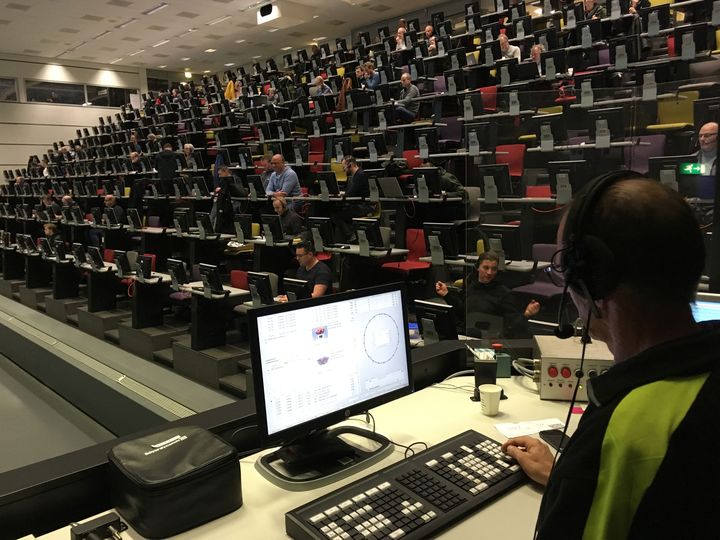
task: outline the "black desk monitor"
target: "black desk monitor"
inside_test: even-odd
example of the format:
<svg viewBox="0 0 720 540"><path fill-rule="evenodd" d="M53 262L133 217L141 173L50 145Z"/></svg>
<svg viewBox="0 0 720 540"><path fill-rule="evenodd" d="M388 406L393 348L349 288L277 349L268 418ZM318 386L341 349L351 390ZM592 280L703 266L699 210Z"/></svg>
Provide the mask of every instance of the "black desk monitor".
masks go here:
<svg viewBox="0 0 720 540"><path fill-rule="evenodd" d="M211 234L215 232L210 218L210 214L206 212L195 212L195 218L199 228L201 224L206 234Z"/></svg>
<svg viewBox="0 0 720 540"><path fill-rule="evenodd" d="M238 163L241 167L246 168L253 168L253 159L251 149L247 147L240 147L237 149L238 157Z"/></svg>
<svg viewBox="0 0 720 540"><path fill-rule="evenodd" d="M521 1L516 4L509 6L509 19L514 22L516 19L527 16L525 1Z"/></svg>
<svg viewBox="0 0 720 540"><path fill-rule="evenodd" d="M501 58L502 54L500 47L499 41L495 40L489 42L485 42L480 45L479 60L479 64L483 65L486 64L487 54L488 49L492 57L493 61L497 61Z"/></svg>
<svg viewBox="0 0 720 540"><path fill-rule="evenodd" d="M139 276L143 278L152 278L152 267L153 257L146 255L141 255L137 257L138 269L137 271Z"/></svg>
<svg viewBox="0 0 720 540"><path fill-rule="evenodd" d="M577 194L590 180L593 176L590 169L590 166L586 160L568 160L564 161L549 161L547 165L549 176L549 184L553 195L557 195L557 182L559 174L565 174L570 184L573 196Z"/></svg>
<svg viewBox="0 0 720 540"><path fill-rule="evenodd" d="M331 49L329 43L323 43L319 45L319 48L321 53L321 57L331 57L332 55Z"/></svg>
<svg viewBox="0 0 720 540"><path fill-rule="evenodd" d="M446 88L449 88L450 84L450 79L454 81L456 91L460 91L466 89L465 75L463 69L457 69L455 70L449 70L444 72L444 76L446 81Z"/></svg>
<svg viewBox="0 0 720 540"><path fill-rule="evenodd" d="M639 9L639 11L642 23L642 28L643 32L648 32L648 23L651 13L656 13L658 18L659 26L659 30L670 28L671 24L670 17L670 4L664 4L656 6Z"/></svg>
<svg viewBox="0 0 720 540"><path fill-rule="evenodd" d="M285 68L288 68L294 64L292 56L292 54L287 54L283 55L283 63Z"/></svg>
<svg viewBox="0 0 720 540"><path fill-rule="evenodd" d="M542 44L546 52L555 50L559 47L559 43L557 33L557 29L554 27L550 27L534 32L534 40L536 44Z"/></svg>
<svg viewBox="0 0 720 540"><path fill-rule="evenodd" d="M234 218L234 222L237 223L240 227L246 240L253 238L252 229L252 220L253 218L251 214L235 214Z"/></svg>
<svg viewBox="0 0 720 540"><path fill-rule="evenodd" d="M482 31L482 18L480 13L478 12L471 14L466 14L465 19L466 31L473 34Z"/></svg>
<svg viewBox="0 0 720 540"><path fill-rule="evenodd" d="M493 22L491 23L485 24L481 26L483 39L485 42L497 40L500 34L500 22ZM493 39L488 40L489 35L491 35Z"/></svg>
<svg viewBox="0 0 720 540"><path fill-rule="evenodd" d="M334 171L320 171L316 173L316 178L318 182L324 181L328 190L329 194L334 195L338 195L340 191L337 181L336 175Z"/></svg>
<svg viewBox="0 0 720 540"><path fill-rule="evenodd" d="M497 61L495 65L497 72L498 78L501 78L501 75L503 67L506 67L511 81L517 80L516 72L519 62L518 58L511 58L509 59L501 59Z"/></svg>
<svg viewBox="0 0 720 540"><path fill-rule="evenodd" d="M222 294L224 290L219 270L217 266L203 263L199 263L199 273L203 282L207 282L210 286L211 292L215 294Z"/></svg>
<svg viewBox="0 0 720 540"><path fill-rule="evenodd" d="M319 479L328 474L339 475L351 465L354 473L368 454L359 457L356 446L346 444L339 435L348 431L359 437L374 440L382 457L390 447L386 439L380 435L356 428L326 429L349 417L409 394L412 390L411 364L404 288L398 283L295 302L249 310L248 317L257 417L261 441L264 447L285 446L271 456L264 456L258 464L264 475L285 486L300 479ZM348 388L349 381L355 381L352 392L334 392L328 389ZM324 399L306 399L310 394ZM281 460L281 468L271 466ZM293 332L283 331L289 324ZM286 351L298 351L289 356Z"/></svg>
<svg viewBox="0 0 720 540"><path fill-rule="evenodd" d="M370 141L374 144L376 152L378 156L382 156L387 154L387 147L385 139L384 133L375 133L373 134L363 135L363 145L368 148Z"/></svg>
<svg viewBox="0 0 720 540"><path fill-rule="evenodd" d="M566 26L568 22L568 13L572 12L575 18L576 23L585 19L583 3L574 3L569 5L562 5L563 21Z"/></svg>
<svg viewBox="0 0 720 540"><path fill-rule="evenodd" d="M435 127L428 127L426 128L416 128L414 131L415 136L418 143L418 149L422 137L424 139L430 154L437 153L439 148L438 139L438 129Z"/></svg>
<svg viewBox="0 0 720 540"><path fill-rule="evenodd" d="M308 218L308 227L310 230L317 229L322 239L322 242L327 245L331 245L335 243L334 226L330 217L312 216Z"/></svg>
<svg viewBox="0 0 720 540"><path fill-rule="evenodd" d="M535 79L540 76L537 63L531 60L521 62L516 65L514 72L511 76L511 81L515 82L518 81L527 81Z"/></svg>
<svg viewBox="0 0 720 540"><path fill-rule="evenodd" d="M449 37L453 34L452 22L449 20L443 20L435 25L437 35L442 38Z"/></svg>
<svg viewBox="0 0 720 540"><path fill-rule="evenodd" d="M471 144L474 144L474 139L477 139L480 151L494 151L497 145L498 124L495 122L479 122L465 125L465 139L464 143L469 152Z"/></svg>
<svg viewBox="0 0 720 540"><path fill-rule="evenodd" d="M269 274L260 272L253 272L249 271L247 274L248 280L248 285L251 291L255 290L256 293L259 297L262 305L270 305L274 304L274 300L272 290Z"/></svg>
<svg viewBox="0 0 720 540"><path fill-rule="evenodd" d="M598 71L596 72L588 72L575 75L573 76L576 93L581 91L582 83L589 80L591 83L591 87L595 89L603 89L608 88L606 81L606 71Z"/></svg>
<svg viewBox="0 0 720 540"><path fill-rule="evenodd" d="M709 122L718 122L720 119L720 97L713 97L695 100L693 105L694 113L695 133L699 132L700 127Z"/></svg>
<svg viewBox="0 0 720 540"><path fill-rule="evenodd" d="M592 109L587 111L588 118L587 123L591 139L595 140L597 135L596 130L598 120L606 120L610 135L611 140L622 140L625 135L625 124L624 111L623 107L613 107L607 108Z"/></svg>
<svg viewBox="0 0 720 540"><path fill-rule="evenodd" d="M555 113L553 114L536 115L532 117L533 121L536 122L536 130L537 140L540 144L543 125L544 126L550 126L554 144L556 144L567 141L568 137L567 128L565 118L563 113Z"/></svg>
<svg viewBox="0 0 720 540"><path fill-rule="evenodd" d="M249 190L249 185L253 185L258 196L265 196L265 188L263 184L261 176L256 174L250 174L246 176L245 181Z"/></svg>
<svg viewBox="0 0 720 540"><path fill-rule="evenodd" d="M281 219L279 215L275 214L261 214L261 225L268 225L271 233L275 242L283 240L283 231Z"/></svg>
<svg viewBox="0 0 720 540"><path fill-rule="evenodd" d="M663 61L659 62L655 62L635 68L635 85L643 85L644 80L644 76L646 73L653 72L654 74L656 84L668 83L673 80L673 72L671 64L669 61Z"/></svg>
<svg viewBox="0 0 720 540"><path fill-rule="evenodd" d="M447 51L447 56L456 61L457 63L453 62L453 67L457 69L466 66L467 62L466 49L463 47L458 48Z"/></svg>
<svg viewBox="0 0 720 540"><path fill-rule="evenodd" d="M101 253L100 248L93 246L88 246L87 251L87 255L90 259L91 264L98 268L102 268L105 266L103 258Z"/></svg>
<svg viewBox="0 0 720 540"><path fill-rule="evenodd" d="M189 217L187 209L176 209L173 213L173 218L177 228L178 225L181 233L190 233L190 224Z"/></svg>
<svg viewBox="0 0 720 540"><path fill-rule="evenodd" d="M115 262L117 266L125 276L130 275L132 271L126 251L114 250L114 256Z"/></svg>
<svg viewBox="0 0 720 540"><path fill-rule="evenodd" d="M79 224L84 223L85 219L84 220L85 217L80 208L81 207L75 206L71 206L73 207L70 207L71 214L74 221Z"/></svg>
<svg viewBox="0 0 720 540"><path fill-rule="evenodd" d="M352 155L352 148L351 139L349 135L343 135L341 136L336 136L332 138L332 149L333 155L337 156L337 146L341 145L342 152L343 156L348 156Z"/></svg>
<svg viewBox="0 0 720 540"><path fill-rule="evenodd" d="M676 55L681 57L682 53L682 44L683 36L687 34L692 34L692 40L694 43L696 53L697 53L709 50L708 27L706 23L702 22L703 23L681 26L676 26L673 32Z"/></svg>
<svg viewBox="0 0 720 540"><path fill-rule="evenodd" d="M472 1L474 2L465 3L465 13L466 15L470 15L479 14L480 12L479 2L477 1Z"/></svg>
<svg viewBox="0 0 720 540"><path fill-rule="evenodd" d="M485 188L484 177L489 176L494 179L498 197L514 197L519 196L514 193L508 164L503 163L499 164L494 164L480 165L475 167L476 171L468 180L468 186L474 185L483 189L483 194Z"/></svg>
<svg viewBox="0 0 720 540"><path fill-rule="evenodd" d="M460 255L460 226L455 223L447 223L425 222L423 227L427 252L430 253L430 236L437 237L440 244L443 250L443 254L445 258L455 258Z"/></svg>
<svg viewBox="0 0 720 540"><path fill-rule="evenodd" d="M175 277L175 280L180 284L185 284L189 283L189 279L187 273L186 267L184 262L180 260L174 259L167 259L166 263L167 265L168 272Z"/></svg>
<svg viewBox="0 0 720 540"><path fill-rule="evenodd" d="M80 243L72 243L72 249L73 255L77 264L83 264L88 262L86 252L84 246Z"/></svg>
<svg viewBox="0 0 720 540"><path fill-rule="evenodd" d="M381 233L379 220L374 218L353 218L352 223L353 229L357 232L364 232L370 247L383 248L384 244Z"/></svg>
<svg viewBox="0 0 720 540"><path fill-rule="evenodd" d="M522 25L521 26L523 33L523 37L528 37L533 35L533 28L532 21L530 16L522 16L517 18L513 18L511 24L511 33L513 38L521 37L518 31L518 25Z"/></svg>
<svg viewBox="0 0 720 540"><path fill-rule="evenodd" d="M517 260L522 259L521 240L520 227L512 225L483 223L478 226L481 233L485 235L490 246L496 242L502 250L505 255L506 259Z"/></svg>
<svg viewBox="0 0 720 540"><path fill-rule="evenodd" d="M412 18L407 21L407 31L410 33L417 33L422 31L424 29L420 27L420 22L418 18Z"/></svg>
<svg viewBox="0 0 720 540"><path fill-rule="evenodd" d="M55 255L58 261L65 261L67 254L67 250L65 244L62 240L56 240L54 243L54 249Z"/></svg>
<svg viewBox="0 0 720 540"><path fill-rule="evenodd" d="M567 54L565 49L556 49L551 51L541 52L541 67L543 75L547 75L547 60L552 59L555 69L555 73L559 74L567 72Z"/></svg>
<svg viewBox="0 0 720 540"><path fill-rule="evenodd" d="M300 50L299 49L296 53L298 60L298 61L305 62L309 62L309 57L307 51L304 49Z"/></svg>
<svg viewBox="0 0 720 540"><path fill-rule="evenodd" d="M289 160L294 163L294 159L298 154L303 163L307 163L309 159L309 144L308 140L303 140L297 139L292 141L293 153L293 160Z"/></svg>
<svg viewBox="0 0 720 540"><path fill-rule="evenodd" d="M120 225L117 215L116 207L108 207L104 209L104 213L107 217L108 223L111 226L115 226Z"/></svg>
<svg viewBox="0 0 720 540"><path fill-rule="evenodd" d="M390 32L388 26L382 26L384 27L379 27L377 30L377 34L379 38L380 42L390 37Z"/></svg>
<svg viewBox="0 0 720 540"><path fill-rule="evenodd" d="M680 155L670 156L652 157L648 159L648 177L658 180L661 180L661 171L666 170L672 171L676 178L676 180L681 173L680 166L684 163L697 163L698 159L696 155L693 154L689 155Z"/></svg>
<svg viewBox="0 0 720 540"><path fill-rule="evenodd" d="M578 45L582 43L582 36L583 28L587 27L589 29L591 36L591 41L594 43L601 41L603 37L602 27L602 23L600 19L585 19L587 20L578 21L576 25L575 32L576 42Z"/></svg>
<svg viewBox="0 0 720 540"><path fill-rule="evenodd" d="M33 240L31 235L27 234L28 235L22 235L24 241L24 245L25 249L28 253L34 253L38 252L38 247L34 241Z"/></svg>
<svg viewBox="0 0 720 540"><path fill-rule="evenodd" d="M368 32L360 32L358 35L358 42L365 47L369 46L371 44L371 40L370 33Z"/></svg>
<svg viewBox="0 0 720 540"><path fill-rule="evenodd" d="M628 63L632 63L640 61L640 46L636 37L632 36L625 36L617 38L611 38L608 42L610 53L610 63L614 65L617 64L617 48L622 45L624 45Z"/></svg>
<svg viewBox="0 0 720 540"><path fill-rule="evenodd" d="M431 344L443 340L458 340L458 335L457 328L455 323L454 310L452 306L435 302L422 300L414 300L414 306L416 318L420 332L426 344Z"/></svg>
<svg viewBox="0 0 720 540"><path fill-rule="evenodd" d="M45 257L50 258L54 257L55 254L51 245L48 239L49 238L41 237L39 239L39 245L40 251Z"/></svg>
<svg viewBox="0 0 720 540"><path fill-rule="evenodd" d="M290 301L307 299L312 297L312 290L310 282L304 280L289 278L285 277L283 281L286 295Z"/></svg>
<svg viewBox="0 0 720 540"><path fill-rule="evenodd" d="M430 196L440 196L442 191L440 186L439 175L439 169L436 167L416 167L412 170L416 183L420 177L424 178Z"/></svg>
<svg viewBox="0 0 720 540"><path fill-rule="evenodd" d="M127 217L129 225L136 229L142 229L142 221L138 212L136 208L129 208L127 211Z"/></svg>
<svg viewBox="0 0 720 540"><path fill-rule="evenodd" d="M353 88L350 92L352 99L354 107L362 107L371 105L372 103L373 92L357 88L358 83L353 82ZM346 78L349 77L354 80L356 75L352 72L350 75L346 75Z"/></svg>

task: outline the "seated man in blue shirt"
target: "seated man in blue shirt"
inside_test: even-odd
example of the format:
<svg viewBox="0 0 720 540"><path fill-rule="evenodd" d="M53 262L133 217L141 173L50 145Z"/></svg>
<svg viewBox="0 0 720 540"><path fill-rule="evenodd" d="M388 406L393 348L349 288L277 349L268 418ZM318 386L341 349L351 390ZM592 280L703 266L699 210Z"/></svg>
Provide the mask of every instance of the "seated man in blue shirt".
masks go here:
<svg viewBox="0 0 720 540"><path fill-rule="evenodd" d="M273 170L272 174L270 175L266 189L266 194L270 196L299 197L301 193L299 181L297 175L285 162L284 158L281 154L277 154L272 157L270 164ZM293 201L292 206L295 207L298 201Z"/></svg>
<svg viewBox="0 0 720 540"><path fill-rule="evenodd" d="M326 264L318 260L312 243L308 242L302 242L295 245L296 258L298 261L299 267L296 273L296 278L310 283L312 298L316 298L324 295L332 291L332 287L333 277L332 272ZM281 295L275 299L279 302L288 302L287 296Z"/></svg>
<svg viewBox="0 0 720 540"><path fill-rule="evenodd" d="M380 74L375 71L375 67L373 63L368 61L364 64L365 72L365 79L364 83L368 90L374 90L378 88L381 82Z"/></svg>

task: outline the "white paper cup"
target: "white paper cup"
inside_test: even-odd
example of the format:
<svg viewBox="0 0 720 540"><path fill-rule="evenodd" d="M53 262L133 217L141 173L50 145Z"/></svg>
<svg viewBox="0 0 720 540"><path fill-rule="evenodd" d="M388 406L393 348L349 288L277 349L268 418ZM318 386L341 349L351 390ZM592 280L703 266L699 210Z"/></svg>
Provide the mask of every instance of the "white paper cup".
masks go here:
<svg viewBox="0 0 720 540"><path fill-rule="evenodd" d="M488 416L494 416L498 414L500 401L502 390L500 386L493 384L484 384L477 387L480 395L481 407L481 412Z"/></svg>

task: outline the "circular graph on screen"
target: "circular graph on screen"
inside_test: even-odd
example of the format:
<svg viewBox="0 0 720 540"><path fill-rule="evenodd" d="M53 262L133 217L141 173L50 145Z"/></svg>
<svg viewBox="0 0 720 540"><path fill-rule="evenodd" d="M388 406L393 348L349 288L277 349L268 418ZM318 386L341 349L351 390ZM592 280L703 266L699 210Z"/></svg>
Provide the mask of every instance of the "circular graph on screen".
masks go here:
<svg viewBox="0 0 720 540"><path fill-rule="evenodd" d="M370 319L365 328L363 338L363 345L367 356L373 363L384 364L393 358L398 348L401 337L401 333L394 319L386 314L377 314Z"/></svg>

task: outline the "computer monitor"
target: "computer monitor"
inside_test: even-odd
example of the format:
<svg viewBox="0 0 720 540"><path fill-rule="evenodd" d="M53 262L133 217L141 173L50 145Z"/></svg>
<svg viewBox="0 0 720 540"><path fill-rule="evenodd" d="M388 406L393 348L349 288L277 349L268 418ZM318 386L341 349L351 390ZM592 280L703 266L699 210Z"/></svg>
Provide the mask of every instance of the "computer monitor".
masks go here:
<svg viewBox="0 0 720 540"><path fill-rule="evenodd" d="M601 41L603 36L602 31L602 24L600 19L585 19L587 20L577 21L575 31L576 42L578 45L582 43L582 36L583 28L588 28L590 32L592 42L595 43Z"/></svg>
<svg viewBox="0 0 720 540"><path fill-rule="evenodd" d="M493 122L479 122L465 125L465 146L470 152L471 146L475 144L475 140L477 140L479 150L484 151L493 151L497 144L498 123Z"/></svg>
<svg viewBox="0 0 720 540"><path fill-rule="evenodd" d="M54 242L54 249L55 255L58 261L65 261L67 254L65 243L59 239Z"/></svg>
<svg viewBox="0 0 720 540"><path fill-rule="evenodd" d="M482 65L486 64L487 56L488 55L487 51L489 51L492 56L493 62L501 58L502 54L498 40L492 40L494 41L485 42L480 45L479 59L479 63Z"/></svg>
<svg viewBox="0 0 720 540"><path fill-rule="evenodd" d="M520 227L516 225L506 224L497 224L481 223L478 227L480 232L487 238L490 248L497 252L501 250L506 259L517 260L522 259Z"/></svg>
<svg viewBox="0 0 720 540"><path fill-rule="evenodd" d="M477 1L472 1L474 2L465 3L465 14L468 15L479 14L480 12L479 2Z"/></svg>
<svg viewBox="0 0 720 540"><path fill-rule="evenodd" d="M536 130L537 140L541 142L541 135L543 126L550 126L554 144L561 142L567 141L568 136L565 118L563 113L552 113L554 114L536 115L532 117L533 121L536 122Z"/></svg>
<svg viewBox="0 0 720 540"><path fill-rule="evenodd" d="M72 250L74 258L77 264L84 264L88 262L86 252L84 246L80 243L72 243Z"/></svg>
<svg viewBox="0 0 720 540"><path fill-rule="evenodd" d="M587 124L589 128L589 133L592 140L595 140L597 136L596 130L598 121L605 120L610 133L611 140L620 140L624 138L625 134L625 124L624 111L623 107L612 107L606 108L592 109L587 111Z"/></svg>
<svg viewBox="0 0 720 540"><path fill-rule="evenodd" d="M696 322L703 322L716 320L720 320L720 295L709 293L697 293L695 300L690 304L693 317Z"/></svg>
<svg viewBox="0 0 720 540"><path fill-rule="evenodd" d="M437 35L442 38L451 36L453 31L452 24L451 20L443 20L435 23L436 33Z"/></svg>
<svg viewBox="0 0 720 540"><path fill-rule="evenodd" d="M285 277L283 283L288 300L293 301L307 299L312 297L312 290L311 283L305 280L295 279Z"/></svg>
<svg viewBox="0 0 720 540"><path fill-rule="evenodd" d="M558 175L562 174L566 175L569 181L573 195L575 195L589 182L593 175L592 175L589 164L586 160L566 160L562 161L551 161L547 162L550 188L553 195L557 195L557 187Z"/></svg>
<svg viewBox="0 0 720 540"><path fill-rule="evenodd" d="M332 138L332 154L337 157L337 146L340 144L343 156L347 156L352 155L352 147L351 140L350 136L342 135L344 136L336 136Z"/></svg>
<svg viewBox="0 0 720 540"><path fill-rule="evenodd" d="M454 69L459 69L466 66L467 62L466 49L463 47L458 48L447 51L447 56L451 59Z"/></svg>
<svg viewBox="0 0 720 540"><path fill-rule="evenodd" d="M709 49L708 42L708 28L707 23L703 22L701 23L682 26L676 26L673 31L676 55L678 56L682 56L683 52L682 44L684 35L691 34L692 36L691 40L694 44L696 53L700 53Z"/></svg>
<svg viewBox="0 0 720 540"><path fill-rule="evenodd" d="M38 248L36 244L33 240L31 235L27 234L23 235L24 245L25 250L30 253L34 253L38 251Z"/></svg>
<svg viewBox="0 0 720 540"><path fill-rule="evenodd" d="M190 225L188 211L187 209L176 209L173 213L173 218L175 226L180 229L180 232L185 233L190 233Z"/></svg>
<svg viewBox="0 0 720 540"><path fill-rule="evenodd" d="M352 218L352 225L356 233L362 232L364 233L370 246L370 247L383 248L384 244L381 233L379 220L374 218Z"/></svg>
<svg viewBox="0 0 720 540"><path fill-rule="evenodd" d="M282 223L280 216L276 214L261 214L261 224L264 226L268 226L273 238L273 241L278 241L283 240L284 236L283 232ZM263 227L263 232L265 231L265 227Z"/></svg>
<svg viewBox="0 0 720 540"><path fill-rule="evenodd" d="M450 86L451 79L454 83L456 91L466 90L466 83L465 74L463 69L455 69L453 70L448 70L444 72L444 76L446 81L446 87L449 88Z"/></svg>
<svg viewBox="0 0 720 540"><path fill-rule="evenodd" d="M484 178L488 176L493 178L497 191L498 197L513 197L517 195L514 192L511 180L509 165L504 163L494 164L480 165L475 167L476 173L472 175L472 182L468 178L468 185L482 188L484 194L485 186Z"/></svg>
<svg viewBox="0 0 720 540"><path fill-rule="evenodd" d="M50 258L54 257L55 254L51 245L48 239L49 238L41 237L39 239L39 245L40 251L44 257Z"/></svg>
<svg viewBox="0 0 720 540"><path fill-rule="evenodd" d="M126 251L116 250L114 252L114 257L115 263L120 270L123 275L131 275L132 271Z"/></svg>
<svg viewBox="0 0 720 540"><path fill-rule="evenodd" d="M466 14L465 18L465 22L466 28L467 33L482 33L482 18L480 13L477 12L472 14Z"/></svg>
<svg viewBox="0 0 720 540"><path fill-rule="evenodd" d="M665 170L672 171L676 179L681 174L680 165L684 163L694 163L699 160L695 154L687 155L664 156L648 158L648 176L656 180L661 180L661 171Z"/></svg>
<svg viewBox="0 0 720 540"><path fill-rule="evenodd" d="M494 41L498 39L500 34L500 22L492 22L481 26L482 34L484 42ZM491 39L487 38L491 37Z"/></svg>
<svg viewBox="0 0 720 540"><path fill-rule="evenodd" d="M703 125L709 122L718 122L720 119L720 97L709 97L695 100L693 104L693 115L695 127L695 132L697 133Z"/></svg>
<svg viewBox="0 0 720 540"><path fill-rule="evenodd" d="M407 328L406 295L402 284L393 284L260 308L248 311L251 357L258 428L263 446L293 445L261 459L258 465L264 476L288 478L289 473L270 473L273 459L285 461L283 468L306 480L333 474L336 479L349 466L359 467L357 447L349 440L340 437L348 428L327 430L330 426L412 392L412 369ZM351 433L382 443L378 457L390 451L387 439L352 426ZM325 473L307 474L303 469L316 470L320 463ZM367 457L366 448L360 454Z"/></svg>
<svg viewBox="0 0 720 540"><path fill-rule="evenodd" d="M648 32L648 23L652 14L656 14L658 21L660 30L670 28L671 24L670 19L670 4L664 4L660 5L638 9L642 23L642 32Z"/></svg>
<svg viewBox="0 0 720 540"><path fill-rule="evenodd" d="M335 239L334 226L331 217L312 216L307 218L308 223L308 227L310 230L317 229L321 237L323 244L327 245L331 245L335 243Z"/></svg>
<svg viewBox="0 0 720 540"><path fill-rule="evenodd" d="M285 68L288 68L294 64L293 57L292 59L292 54L286 54L284 55L283 56L283 63Z"/></svg>
<svg viewBox="0 0 720 540"><path fill-rule="evenodd" d="M254 297L256 294L262 305L273 305L274 301L269 273L248 271L247 274L249 288Z"/></svg>
<svg viewBox="0 0 720 540"><path fill-rule="evenodd" d="M547 74L548 59L552 59L556 74L567 73L567 55L565 49L556 49L554 50L546 51L541 53L541 58L540 62L543 75Z"/></svg>
<svg viewBox="0 0 720 540"><path fill-rule="evenodd" d="M514 22L516 19L527 16L525 1L521 1L509 6L509 19Z"/></svg>
<svg viewBox="0 0 720 540"><path fill-rule="evenodd" d="M414 131L419 149L420 145L421 139L424 139L429 153L433 154L438 152L438 129L435 127L430 127L426 128L416 128Z"/></svg>
<svg viewBox="0 0 720 540"><path fill-rule="evenodd" d="M234 221L241 229L246 240L253 238L252 230L253 216L250 214L246 214L234 214Z"/></svg>
<svg viewBox="0 0 720 540"><path fill-rule="evenodd" d="M519 26L522 30L522 36L525 37L531 36L533 33L532 25L532 21L530 16L523 16L512 19L511 28L512 37L518 38L520 37Z"/></svg>
<svg viewBox="0 0 720 540"><path fill-rule="evenodd" d="M134 208L129 208L127 211L127 217L129 225L136 229L142 229L142 221L140 217L139 212Z"/></svg>
<svg viewBox="0 0 720 540"><path fill-rule="evenodd" d="M458 340L458 335L457 328L455 323L454 308L447 304L441 304L437 302L415 299L414 306L416 319L421 334L426 345L438 342L444 340Z"/></svg>
<svg viewBox="0 0 720 540"><path fill-rule="evenodd" d="M189 280L184 262L180 260L174 259L167 259L166 263L167 267L169 273L175 277L175 279L179 285L189 283Z"/></svg>
<svg viewBox="0 0 720 540"><path fill-rule="evenodd" d="M378 156L382 156L387 154L387 147L384 133L376 133L372 134L363 135L363 145L368 148L368 143L372 142L374 144L376 152Z"/></svg>
<svg viewBox="0 0 720 540"><path fill-rule="evenodd" d="M645 73L653 72L656 84L668 83L673 80L673 70L670 61L661 61L659 62L654 62L650 64L640 66L635 68L635 85L643 85Z"/></svg>
<svg viewBox="0 0 720 540"><path fill-rule="evenodd" d="M460 255L460 241L459 235L460 228L458 224L454 223L447 223L425 222L423 227L427 251L429 254L431 250L430 237L433 236L438 238L439 243L443 250L443 254L444 258L454 258Z"/></svg>
<svg viewBox="0 0 720 540"><path fill-rule="evenodd" d="M82 211L79 206L72 206L70 209L73 220L77 223L84 223L85 219L83 218L85 217Z"/></svg>
<svg viewBox="0 0 720 540"><path fill-rule="evenodd" d="M86 260L89 256L89 263L96 268L102 268L105 266L103 258L101 253L100 248L93 246L88 246L87 251L87 255Z"/></svg>
<svg viewBox="0 0 720 540"><path fill-rule="evenodd" d="M543 45L546 51L551 51L558 48L559 46L557 31L556 27L551 27L540 30L534 32L535 39L535 43Z"/></svg>
<svg viewBox="0 0 720 540"><path fill-rule="evenodd" d="M220 294L224 293L224 290L219 270L217 266L203 263L199 263L199 273L204 285L206 282L210 287L212 293L216 294Z"/></svg>
<svg viewBox="0 0 720 540"><path fill-rule="evenodd" d="M617 64L617 50L619 46L624 45L628 63L632 63L640 61L640 46L636 37L630 36L622 36L624 37L613 38L608 40L608 44L610 52L610 62L613 66Z"/></svg>
<svg viewBox="0 0 720 540"><path fill-rule="evenodd" d="M339 195L340 190L338 185L336 176L334 171L320 171L315 173L318 184L322 181L326 186L329 194L334 195Z"/></svg>
<svg viewBox="0 0 720 540"><path fill-rule="evenodd" d="M152 277L152 269L153 257L146 255L140 255L137 259L138 267L137 271L139 276L143 278L148 278Z"/></svg>
<svg viewBox="0 0 720 540"><path fill-rule="evenodd" d="M368 32L360 32L357 37L358 41L362 46L366 47L370 45L371 44L371 40L370 33Z"/></svg>
<svg viewBox="0 0 720 540"><path fill-rule="evenodd" d="M210 214L206 212L196 212L195 216L198 227L202 227L206 233L211 234L215 232L210 218Z"/></svg>

